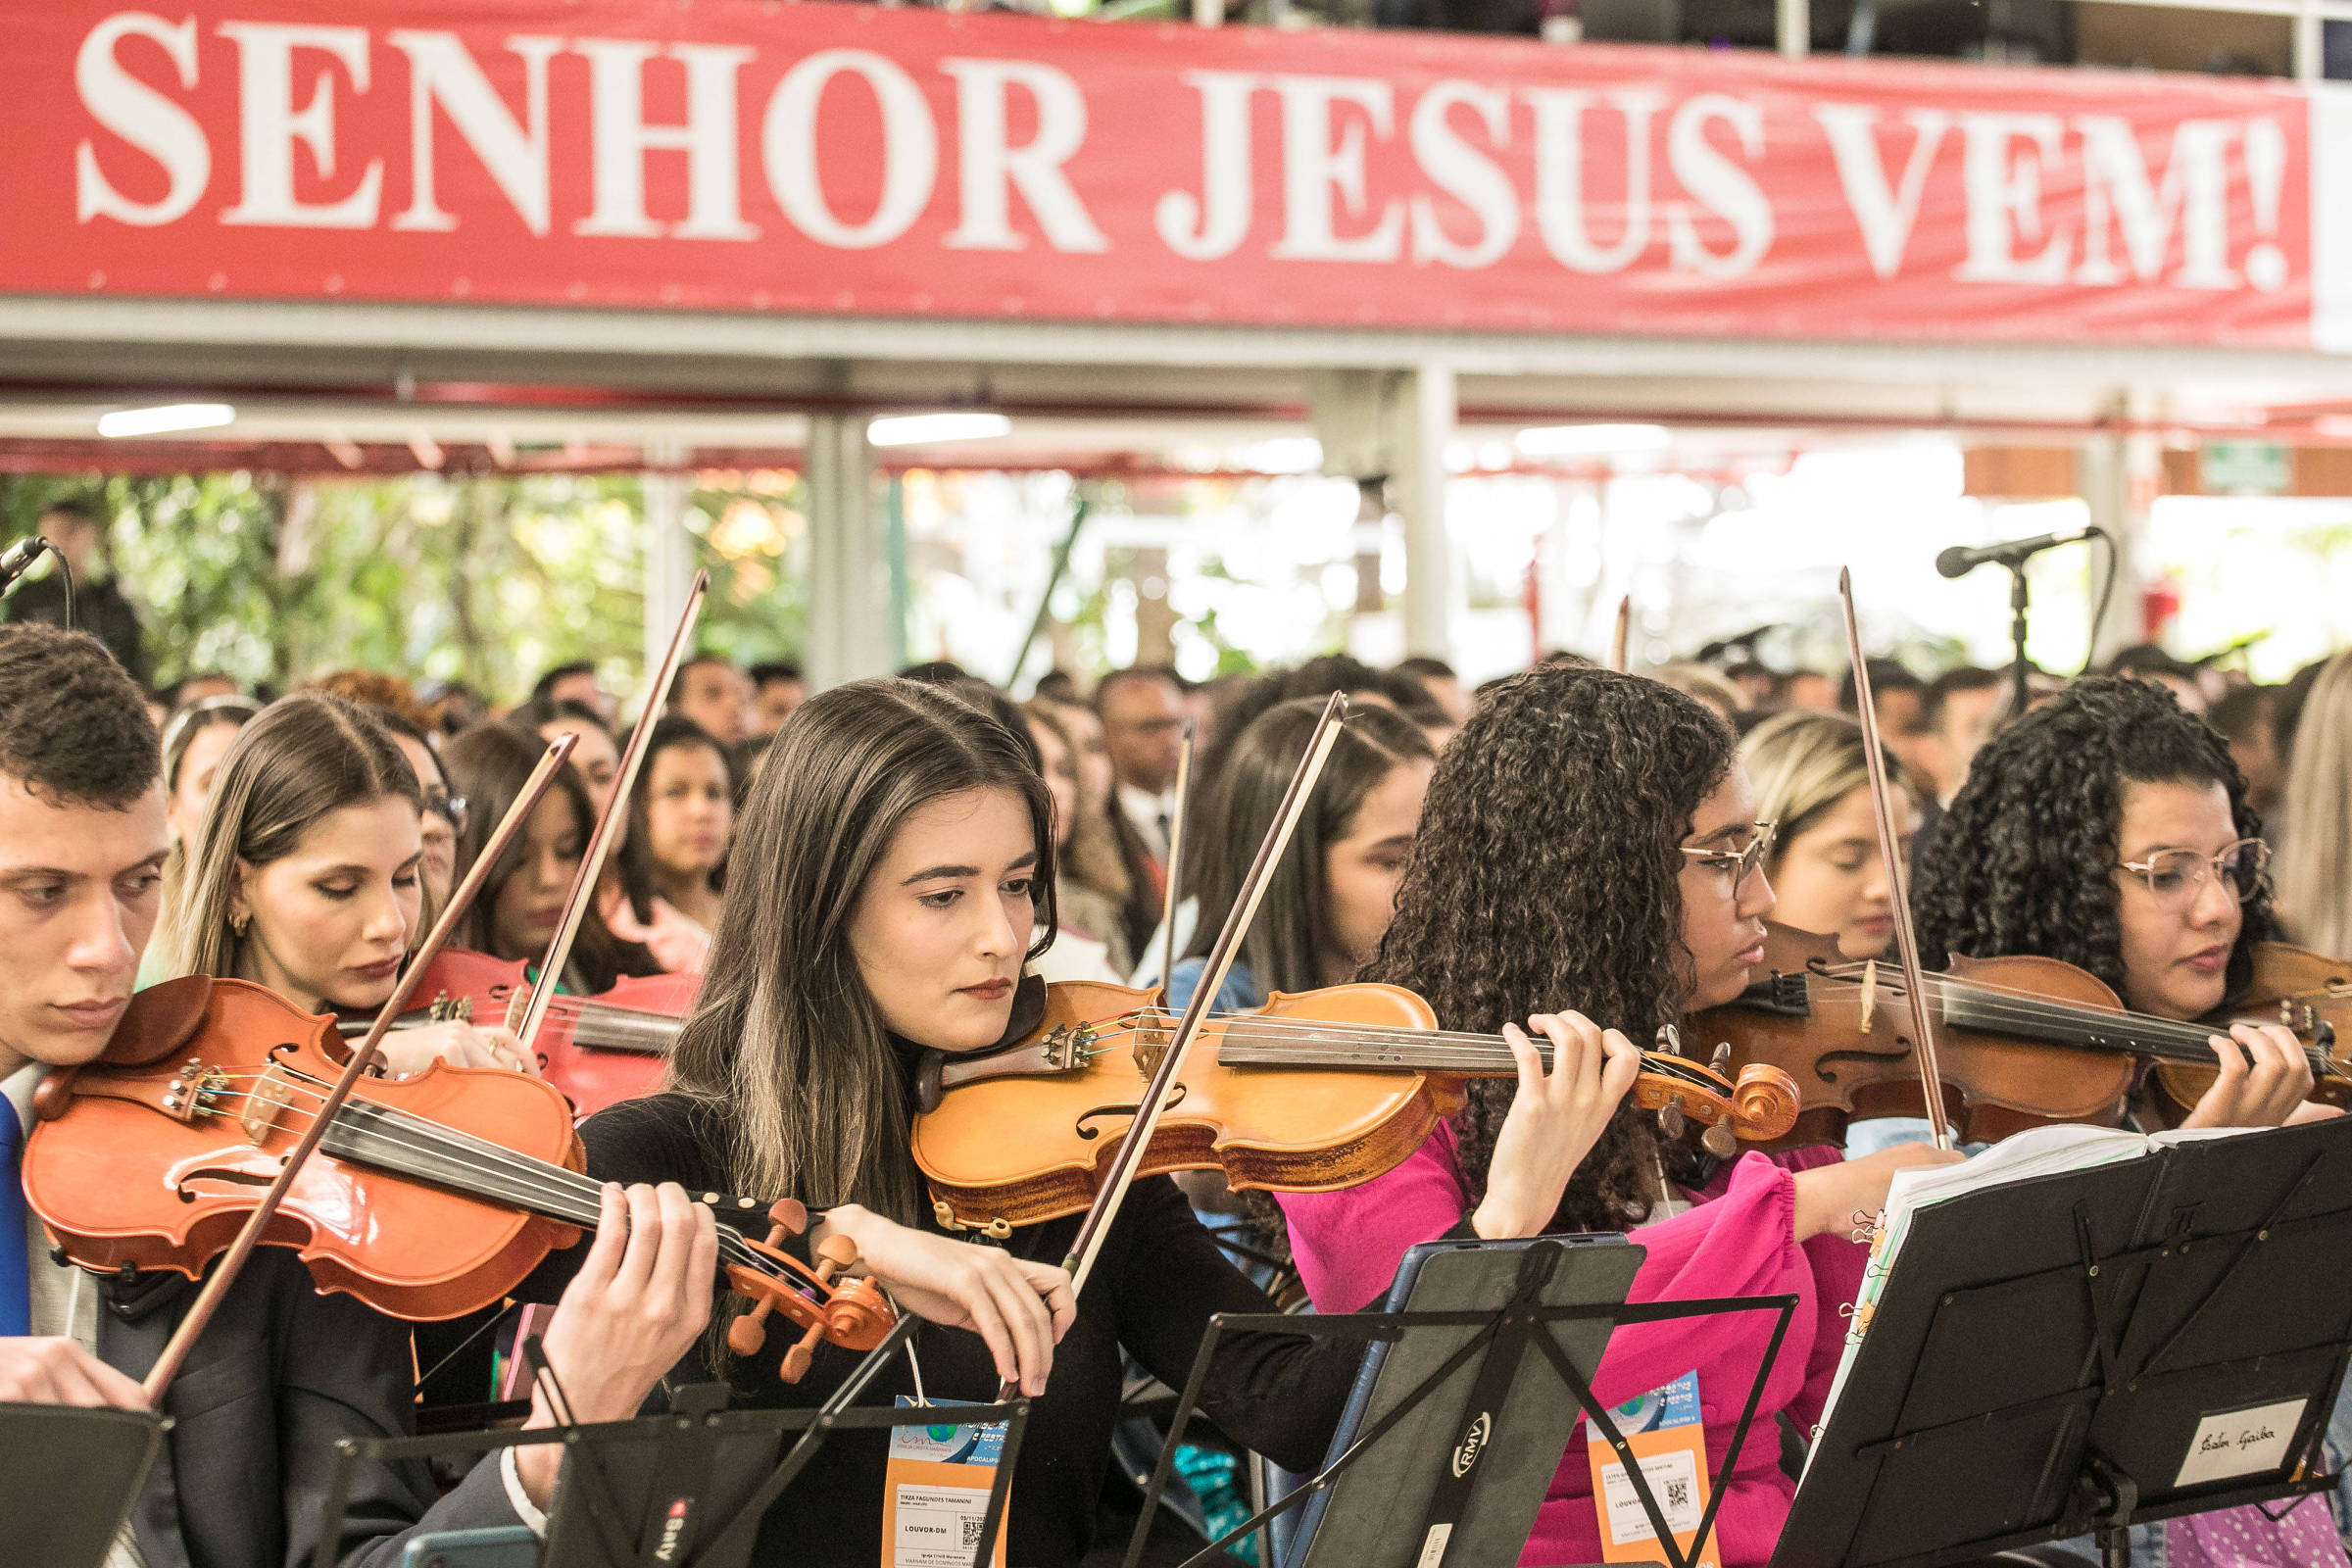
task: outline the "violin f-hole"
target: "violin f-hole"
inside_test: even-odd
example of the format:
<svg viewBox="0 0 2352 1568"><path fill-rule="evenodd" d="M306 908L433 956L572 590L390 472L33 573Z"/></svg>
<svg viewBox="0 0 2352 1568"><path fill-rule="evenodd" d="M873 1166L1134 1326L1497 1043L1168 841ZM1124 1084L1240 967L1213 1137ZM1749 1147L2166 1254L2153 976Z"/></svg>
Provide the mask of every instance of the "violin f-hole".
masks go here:
<svg viewBox="0 0 2352 1568"><path fill-rule="evenodd" d="M1088 1125L1097 1118L1116 1116L1131 1122L1142 1108L1137 1102L1095 1107L1077 1116L1073 1125L1076 1136L1083 1140L1092 1141L1100 1137L1102 1129ZM1190 1087L1179 1081L1166 1102L1166 1108L1171 1110L1184 1102Z"/></svg>

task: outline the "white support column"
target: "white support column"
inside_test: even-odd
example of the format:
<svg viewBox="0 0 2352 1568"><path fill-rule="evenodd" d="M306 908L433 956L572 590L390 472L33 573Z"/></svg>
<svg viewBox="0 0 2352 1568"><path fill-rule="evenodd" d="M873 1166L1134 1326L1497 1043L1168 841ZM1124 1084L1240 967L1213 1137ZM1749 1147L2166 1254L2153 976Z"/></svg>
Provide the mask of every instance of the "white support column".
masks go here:
<svg viewBox="0 0 2352 1568"><path fill-rule="evenodd" d="M891 672L892 646L887 610L891 600L883 539L872 499L872 465L863 416L817 413L809 417L807 469L811 546L805 664L812 690Z"/></svg>
<svg viewBox="0 0 2352 1568"><path fill-rule="evenodd" d="M1810 37L1810 15L1809 0L1776 0L1776 28L1778 52L1783 58L1801 59L1809 55Z"/></svg>
<svg viewBox="0 0 2352 1568"><path fill-rule="evenodd" d="M646 533L643 582L645 669L650 675L665 652L685 603L695 569L692 538L683 523L689 477L676 469L686 457L685 450L673 443L649 444L643 453L649 468L642 476L643 521Z"/></svg>
<svg viewBox="0 0 2352 1568"><path fill-rule="evenodd" d="M1458 593L1446 515L1447 478L1446 450L1456 428L1456 381L1449 367L1425 366L1397 376L1390 409L1392 419L1390 500L1400 520L1405 554L1404 639L1407 655L1451 659Z"/></svg>

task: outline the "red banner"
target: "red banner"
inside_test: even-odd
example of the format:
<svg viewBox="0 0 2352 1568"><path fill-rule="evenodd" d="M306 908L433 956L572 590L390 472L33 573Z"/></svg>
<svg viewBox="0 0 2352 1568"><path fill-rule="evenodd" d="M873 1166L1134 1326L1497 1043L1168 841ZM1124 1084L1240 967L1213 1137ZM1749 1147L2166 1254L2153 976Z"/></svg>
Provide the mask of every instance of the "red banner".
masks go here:
<svg viewBox="0 0 2352 1568"><path fill-rule="evenodd" d="M1645 48L1566 48L1446 35L1085 24L818 4L353 0L203 0L151 12L58 0L17 12L3 42L1 291L158 296L485 302L885 315L1706 335L2311 345L2313 305L2309 108L2292 86L2197 77L1832 61Z"/></svg>

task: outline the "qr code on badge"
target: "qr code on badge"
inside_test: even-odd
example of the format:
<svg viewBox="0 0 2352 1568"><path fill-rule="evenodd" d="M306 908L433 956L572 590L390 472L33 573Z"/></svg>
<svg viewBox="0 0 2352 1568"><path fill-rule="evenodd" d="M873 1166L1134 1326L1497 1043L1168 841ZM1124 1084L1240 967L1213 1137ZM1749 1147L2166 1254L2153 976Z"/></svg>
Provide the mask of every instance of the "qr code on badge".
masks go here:
<svg viewBox="0 0 2352 1568"><path fill-rule="evenodd" d="M966 1551L976 1548L981 1541L983 1526L985 1521L983 1516L966 1516L959 1521L962 1546Z"/></svg>
<svg viewBox="0 0 2352 1568"><path fill-rule="evenodd" d="M1688 1511L1691 1504L1690 1484L1687 1478L1675 1477L1666 1481L1662 1509L1670 1514L1678 1514Z"/></svg>

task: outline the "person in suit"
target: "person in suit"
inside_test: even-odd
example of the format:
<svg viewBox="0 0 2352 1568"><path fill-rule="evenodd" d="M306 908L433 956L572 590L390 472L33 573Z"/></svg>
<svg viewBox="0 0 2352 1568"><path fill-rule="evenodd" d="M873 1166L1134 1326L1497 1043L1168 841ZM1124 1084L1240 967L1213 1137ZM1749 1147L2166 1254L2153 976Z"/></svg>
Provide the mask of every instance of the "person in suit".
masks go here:
<svg viewBox="0 0 2352 1568"><path fill-rule="evenodd" d="M18 1172L34 1092L47 1071L96 1058L128 1004L139 960L157 922L169 838L159 744L138 689L94 638L42 625L0 626L0 1087L11 1111L0 1124L0 1400L144 1407L140 1384L194 1299L193 1283L175 1274L98 1275L56 1260L26 1207ZM267 1247L240 1277L161 1403L173 1423L116 1548L112 1568L287 1568L310 1560L339 1440L410 1436L416 1391L409 1328L345 1295L321 1296L293 1252ZM629 1417L709 1322L716 1241L710 1218L674 1186L604 1189L604 1225L543 1337L547 1352L580 1420ZM421 1464L359 1461L335 1556L350 1568L389 1568L413 1537L430 1531L540 1522L562 1455L549 1444L481 1465L445 1497ZM535 1401L531 1423L552 1425L552 1411Z"/></svg>

